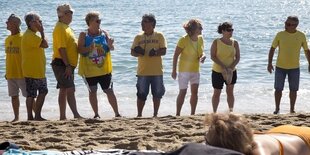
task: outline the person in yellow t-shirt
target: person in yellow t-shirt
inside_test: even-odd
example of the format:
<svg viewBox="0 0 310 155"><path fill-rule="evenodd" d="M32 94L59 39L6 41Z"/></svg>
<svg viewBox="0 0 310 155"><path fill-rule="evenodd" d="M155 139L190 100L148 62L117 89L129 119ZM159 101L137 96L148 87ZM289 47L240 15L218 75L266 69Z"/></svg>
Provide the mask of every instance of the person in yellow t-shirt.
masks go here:
<svg viewBox="0 0 310 155"><path fill-rule="evenodd" d="M267 69L270 74L274 69L272 64L273 60L273 56L277 47L279 47L279 50L276 64L274 88L275 90L274 94L275 98L275 109L274 114L278 114L280 110L280 104L282 96L282 93L284 86L286 75L288 75L289 90L290 90L289 94L290 102L290 113L295 113L295 104L297 96L297 92L299 88L300 72L300 68L299 64L300 58L300 50L302 46L309 64L308 69L310 73L310 53L307 43L306 37L304 33L296 29L299 23L299 20L297 16L288 16L285 22L285 30L277 33L277 34L272 43L272 45L269 51L268 60L268 64Z"/></svg>
<svg viewBox="0 0 310 155"><path fill-rule="evenodd" d="M58 21L55 26L53 33L53 59L51 64L55 77L57 81L57 90L59 87L59 94L58 98L60 113L60 120L64 120L68 118L66 118L66 103L68 102L70 108L75 118L82 118L78 112L77 109L75 96L74 73L74 69L76 68L78 60L77 42L73 30L68 26L72 21L73 14L74 10L72 8L69 4L60 4L57 8Z"/></svg>
<svg viewBox="0 0 310 155"><path fill-rule="evenodd" d="M5 39L5 43L6 63L6 70L5 77L7 81L8 87L8 93L11 98L11 101L13 109L14 114L14 118L12 122L18 121L19 119L19 109L20 105L19 96L19 91L21 90L23 97L27 97L26 87L25 80L23 77L22 73L21 58L21 42L22 34L20 31L21 19L17 16L15 14L11 14L7 20L6 22L7 26L7 30L9 30L11 34Z"/></svg>
<svg viewBox="0 0 310 155"><path fill-rule="evenodd" d="M107 31L100 28L101 21L100 17L100 13L96 11L91 11L86 15L85 20L88 27L87 32L81 32L79 36L78 43L78 50L80 54L79 61L79 68L78 72L86 81L86 83L89 88L89 100L93 110L95 114L94 118L100 118L98 111L97 86L99 82L101 88L106 95L110 104L114 111L115 117L120 117L121 115L119 114L117 100L113 90L112 75L112 68L111 51L114 50L114 39L110 37Z"/></svg>
<svg viewBox="0 0 310 155"><path fill-rule="evenodd" d="M200 20L196 19L191 19L183 25L183 27L187 34L179 39L173 58L172 78L174 79L178 76L179 89L179 93L177 97L176 104L176 116L180 116L180 113L183 105L187 90L189 81L191 86L191 96L190 100L191 108L191 115L195 114L198 98L198 90L200 78L200 63L204 63L206 57L203 51L204 49L204 45L202 35L202 25ZM178 75L177 72L177 63L180 55L178 66Z"/></svg>
<svg viewBox="0 0 310 155"><path fill-rule="evenodd" d="M45 120L41 115L41 111L43 106L46 94L48 93L47 82L45 75L46 65L46 59L44 51L44 48L48 48L48 44L45 38L44 30L40 16L35 13L31 12L26 14L25 18L26 26L27 24L27 29L23 35L21 40L22 62L22 68L23 76L25 77L27 94L26 105L27 106L28 120ZM35 114L34 118L32 112L34 102L35 102L35 106L34 110ZM35 33L39 32L41 37L40 37ZM39 94L36 93L39 92Z"/></svg>
<svg viewBox="0 0 310 155"><path fill-rule="evenodd" d="M224 82L226 85L226 90L228 106L231 113L234 107L234 86L237 80L237 73L236 66L239 62L240 58L240 51L238 42L236 40L232 39L233 31L232 23L228 22L224 22L218 26L217 32L223 36L214 40L211 46L211 59L213 60L212 75L212 85L214 89L212 100L213 112L216 112L219 104L221 92L223 88Z"/></svg>
<svg viewBox="0 0 310 155"><path fill-rule="evenodd" d="M167 44L165 39L162 33L154 31L156 24L156 20L154 14L144 14L142 18L141 24L143 32L137 35L134 39L133 43L131 47L131 55L138 58L137 77L137 108L138 112L137 117L141 117L142 113L149 90L150 85L151 85L153 100L154 107L154 111L153 116L156 117L158 113L159 108L161 99L165 92L165 89L163 81L163 77L162 56L166 54L166 50Z"/></svg>

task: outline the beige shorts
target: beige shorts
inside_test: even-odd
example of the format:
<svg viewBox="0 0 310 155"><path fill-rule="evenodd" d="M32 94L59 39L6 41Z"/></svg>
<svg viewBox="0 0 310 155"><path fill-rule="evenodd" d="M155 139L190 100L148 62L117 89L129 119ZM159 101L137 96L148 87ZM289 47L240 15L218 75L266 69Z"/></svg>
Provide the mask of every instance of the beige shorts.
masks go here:
<svg viewBox="0 0 310 155"><path fill-rule="evenodd" d="M190 81L190 85L195 84L199 84L200 78L200 73L196 72L180 72L179 74L178 72L178 77L179 89L186 89L188 88L188 84Z"/></svg>
<svg viewBox="0 0 310 155"><path fill-rule="evenodd" d="M8 90L9 96L19 96L19 93L21 89L21 91L23 96L26 97L27 97L26 85L25 80L26 79L7 79L8 86Z"/></svg>

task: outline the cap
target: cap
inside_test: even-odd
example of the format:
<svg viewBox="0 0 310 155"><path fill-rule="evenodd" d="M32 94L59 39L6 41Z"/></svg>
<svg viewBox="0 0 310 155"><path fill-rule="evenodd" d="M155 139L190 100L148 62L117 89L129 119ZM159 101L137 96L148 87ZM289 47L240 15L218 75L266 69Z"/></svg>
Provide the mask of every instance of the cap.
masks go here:
<svg viewBox="0 0 310 155"><path fill-rule="evenodd" d="M59 5L57 8L57 12L58 16L62 16L69 11L74 12L74 11L71 6L70 4L61 4L63 5Z"/></svg>

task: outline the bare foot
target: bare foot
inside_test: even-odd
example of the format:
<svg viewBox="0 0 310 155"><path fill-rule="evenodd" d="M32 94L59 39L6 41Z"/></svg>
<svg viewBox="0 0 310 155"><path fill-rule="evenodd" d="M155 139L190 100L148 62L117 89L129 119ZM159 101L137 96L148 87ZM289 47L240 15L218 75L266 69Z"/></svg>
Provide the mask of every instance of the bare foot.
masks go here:
<svg viewBox="0 0 310 155"><path fill-rule="evenodd" d="M40 117L35 117L35 119L33 120L40 121L47 121L47 119Z"/></svg>
<svg viewBox="0 0 310 155"><path fill-rule="evenodd" d="M19 118L15 118L10 122L15 122L19 121Z"/></svg>

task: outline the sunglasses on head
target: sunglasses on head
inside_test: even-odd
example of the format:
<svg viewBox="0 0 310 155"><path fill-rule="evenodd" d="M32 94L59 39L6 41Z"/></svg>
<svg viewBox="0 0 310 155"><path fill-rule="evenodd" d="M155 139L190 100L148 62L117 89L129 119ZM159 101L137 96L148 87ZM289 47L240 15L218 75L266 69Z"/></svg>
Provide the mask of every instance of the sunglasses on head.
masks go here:
<svg viewBox="0 0 310 155"><path fill-rule="evenodd" d="M231 28L229 28L224 31L229 32L233 32L235 30Z"/></svg>

